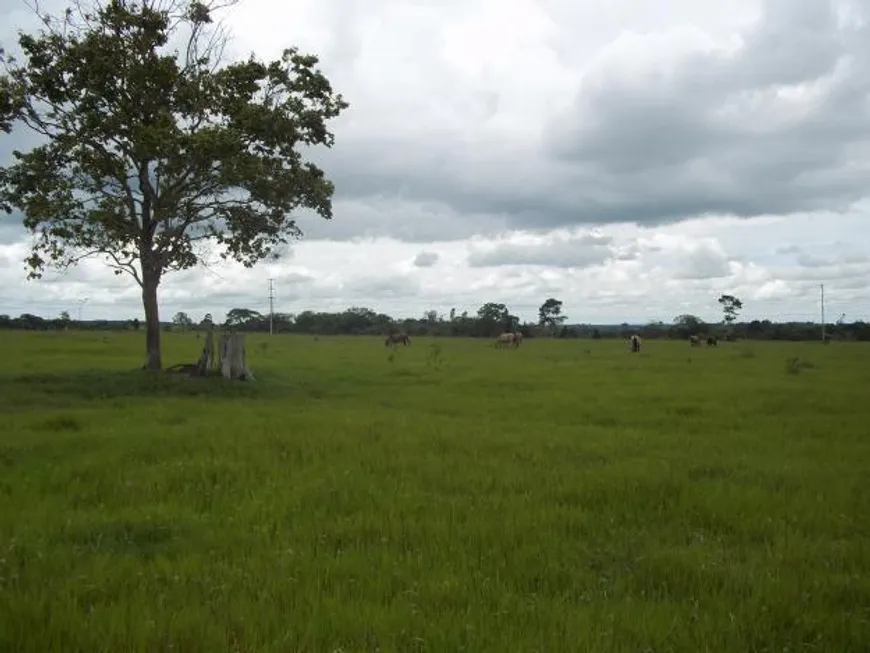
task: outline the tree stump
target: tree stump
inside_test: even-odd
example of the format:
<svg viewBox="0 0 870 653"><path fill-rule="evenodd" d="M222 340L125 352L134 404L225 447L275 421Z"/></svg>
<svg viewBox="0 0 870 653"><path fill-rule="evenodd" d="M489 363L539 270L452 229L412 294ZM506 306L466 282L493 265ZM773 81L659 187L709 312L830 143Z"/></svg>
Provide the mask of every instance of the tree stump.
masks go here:
<svg viewBox="0 0 870 653"><path fill-rule="evenodd" d="M245 341L243 334L233 333L226 333L221 335L219 343L219 349L220 369L223 377L232 380L254 380L254 376L247 367Z"/></svg>
<svg viewBox="0 0 870 653"><path fill-rule="evenodd" d="M196 373L200 376L207 376L214 366L215 360L214 341L213 330L210 329L207 333L206 340L196 367Z"/></svg>

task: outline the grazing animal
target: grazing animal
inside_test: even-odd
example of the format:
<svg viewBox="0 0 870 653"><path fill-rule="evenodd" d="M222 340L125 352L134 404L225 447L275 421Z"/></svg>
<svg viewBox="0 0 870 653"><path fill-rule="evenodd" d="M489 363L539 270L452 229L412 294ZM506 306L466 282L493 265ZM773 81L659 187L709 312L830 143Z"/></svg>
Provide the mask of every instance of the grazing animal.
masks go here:
<svg viewBox="0 0 870 653"><path fill-rule="evenodd" d="M641 339L639 335L635 334L630 337L631 351L634 353L639 353L641 348Z"/></svg>
<svg viewBox="0 0 870 653"><path fill-rule="evenodd" d="M504 347L512 345L516 348L518 347L522 339L522 334L511 332L505 332L496 338L495 347Z"/></svg>
<svg viewBox="0 0 870 653"><path fill-rule="evenodd" d="M718 339L714 336L708 336L707 339L707 345L710 346L717 346L718 344Z"/></svg>
<svg viewBox="0 0 870 653"><path fill-rule="evenodd" d="M690 345L694 347L695 346L700 346L700 339L698 335L691 335L689 338Z"/></svg>
<svg viewBox="0 0 870 653"><path fill-rule="evenodd" d="M411 344L408 334L404 332L394 333L387 336L385 340L385 346L396 345L399 343L403 343L403 346L407 346Z"/></svg>

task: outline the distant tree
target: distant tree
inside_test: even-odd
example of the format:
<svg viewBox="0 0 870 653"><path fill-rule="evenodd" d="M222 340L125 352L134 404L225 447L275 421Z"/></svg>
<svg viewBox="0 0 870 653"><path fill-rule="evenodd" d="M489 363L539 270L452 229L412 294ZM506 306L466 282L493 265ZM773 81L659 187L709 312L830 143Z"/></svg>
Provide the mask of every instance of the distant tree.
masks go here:
<svg viewBox="0 0 870 653"><path fill-rule="evenodd" d="M696 316L691 314L683 314L674 318L674 324L678 326L696 327L701 328L704 324L703 320Z"/></svg>
<svg viewBox="0 0 870 653"><path fill-rule="evenodd" d="M509 313L506 305L502 303L489 302L482 305L478 310L477 314L479 319L482 321L490 323L503 323Z"/></svg>
<svg viewBox="0 0 870 653"><path fill-rule="evenodd" d="M158 288L166 272L191 268L202 262L202 243L216 243L221 257L235 259L250 267L302 232L290 214L306 207L329 220L334 189L322 170L302 157L314 146L334 143L326 124L349 106L316 67L319 59L288 47L279 60L266 63L252 57L222 66L225 33L207 33L214 10L234 4L236 0L92 0L73 0L69 9L55 17L39 12L44 28L38 34L19 34L23 64L0 53L6 72L0 75L0 129L8 131L24 125L43 142L28 152L13 152L15 163L0 171L0 206L23 213L25 227L38 236L27 262L30 278L39 278L46 266L66 268L89 256L103 257L117 274L129 273L141 288L146 327L146 369L162 368ZM187 35L180 53L168 49L168 41Z"/></svg>
<svg viewBox="0 0 870 653"><path fill-rule="evenodd" d="M449 318L451 322L455 321L456 317L456 310L455 308L451 308L449 316Z"/></svg>
<svg viewBox="0 0 870 653"><path fill-rule="evenodd" d="M743 306L741 300L732 295L727 294L723 294L718 298L718 303L722 305L723 315L723 319L726 324L731 325L737 318L739 312Z"/></svg>
<svg viewBox="0 0 870 653"><path fill-rule="evenodd" d="M676 328L677 335L680 337L687 337L696 334L705 328L705 323L699 317L689 314L683 314L674 318L674 324Z"/></svg>
<svg viewBox="0 0 870 653"><path fill-rule="evenodd" d="M226 313L226 326L235 327L241 326L249 322L263 319L263 315L260 313L251 309L243 308L234 308Z"/></svg>
<svg viewBox="0 0 870 653"><path fill-rule="evenodd" d="M41 330L46 328L46 320L40 316L23 312L17 319L22 328L29 330Z"/></svg>
<svg viewBox="0 0 870 653"><path fill-rule="evenodd" d="M68 311L65 310L60 313L59 320L62 326L65 328L71 323L71 319L70 315Z"/></svg>
<svg viewBox="0 0 870 653"><path fill-rule="evenodd" d="M273 318L274 320L274 326L277 331L285 331L292 327L295 315L288 313L281 313L279 312L274 314Z"/></svg>
<svg viewBox="0 0 870 653"><path fill-rule="evenodd" d="M340 333L349 333L360 334L369 332L377 321L377 313L369 307L351 307L338 316L337 325L331 329L336 330Z"/></svg>
<svg viewBox="0 0 870 653"><path fill-rule="evenodd" d="M176 326L183 330L190 328L193 324L193 320L189 317L187 313L183 312L177 312L172 319L172 323Z"/></svg>
<svg viewBox="0 0 870 653"><path fill-rule="evenodd" d="M424 320L430 324L434 324L438 322L438 315L437 310L429 310L424 313Z"/></svg>
<svg viewBox="0 0 870 653"><path fill-rule="evenodd" d="M473 328L473 334L480 336L492 335L497 331L511 330L512 317L504 303L489 302L482 305L477 312L477 322Z"/></svg>
<svg viewBox="0 0 870 653"><path fill-rule="evenodd" d="M548 328L553 332L558 325L563 323L567 318L561 314L563 302L554 298L548 298L539 309L539 325Z"/></svg>

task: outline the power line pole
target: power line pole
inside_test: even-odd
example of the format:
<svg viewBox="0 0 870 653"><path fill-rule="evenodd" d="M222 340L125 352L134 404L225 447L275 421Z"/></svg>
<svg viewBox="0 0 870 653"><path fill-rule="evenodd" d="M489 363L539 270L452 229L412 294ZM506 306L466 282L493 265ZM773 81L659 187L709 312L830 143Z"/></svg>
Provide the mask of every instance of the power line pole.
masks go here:
<svg viewBox="0 0 870 653"><path fill-rule="evenodd" d="M78 302L78 322L82 322L82 312L84 305L88 302L89 298L85 297L87 298L80 299Z"/></svg>
<svg viewBox="0 0 870 653"><path fill-rule="evenodd" d="M825 342L826 340L826 333L825 314L824 291L824 284L820 284L821 298L820 297L821 309L822 335L822 341Z"/></svg>
<svg viewBox="0 0 870 653"><path fill-rule="evenodd" d="M274 290L273 283L274 279L270 277L269 282L269 319L270 335L272 335L274 330L273 326L274 324Z"/></svg>

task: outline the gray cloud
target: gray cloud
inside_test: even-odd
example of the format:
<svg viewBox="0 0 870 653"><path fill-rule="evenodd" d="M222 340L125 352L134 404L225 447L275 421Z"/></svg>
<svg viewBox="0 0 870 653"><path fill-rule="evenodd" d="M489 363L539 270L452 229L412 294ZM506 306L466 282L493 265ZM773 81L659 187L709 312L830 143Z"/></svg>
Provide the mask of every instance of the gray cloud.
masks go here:
<svg viewBox="0 0 870 653"><path fill-rule="evenodd" d="M17 211L10 214L0 211L0 244L7 244L16 243L28 238L30 234L23 226L23 215ZM2 142L2 137L0 137L0 142Z"/></svg>
<svg viewBox="0 0 870 653"><path fill-rule="evenodd" d="M833 264L832 260L811 255L811 254L802 253L797 256L796 262L802 267L811 268L825 267Z"/></svg>
<svg viewBox="0 0 870 653"><path fill-rule="evenodd" d="M867 263L870 259L867 255L862 254L858 253L851 253L843 255L840 259L840 262L847 264L854 264Z"/></svg>
<svg viewBox="0 0 870 653"><path fill-rule="evenodd" d="M853 251L829 251L829 248L821 248L827 250L827 255L811 254L798 247L787 247L777 251L777 253L784 254L796 255L794 261L802 268L828 268L838 266L852 266L864 264L870 262L870 257L862 253Z"/></svg>
<svg viewBox="0 0 870 653"><path fill-rule="evenodd" d="M348 291L352 294L375 298L407 297L420 291L420 283L407 277L397 275L392 277L360 278L355 278L342 285L342 290Z"/></svg>
<svg viewBox="0 0 870 653"><path fill-rule="evenodd" d="M664 78L648 67L642 80L621 70L618 54L604 62L580 92L566 123L553 127L550 138L552 151L579 176L597 180L601 189L617 197L601 214L603 219L623 217L653 224L712 212L748 216L844 207L866 195L861 178L866 178L870 156L869 112L864 97L870 89L870 29L866 26L845 28L838 26L835 5L811 0L768 0L758 26L747 35L744 47L735 54L699 51L678 61ZM816 96L800 100L797 85L805 85L803 93ZM642 36L624 46L644 47Z"/></svg>
<svg viewBox="0 0 870 653"><path fill-rule="evenodd" d="M564 268L586 268L606 262L614 256L613 251L607 246L612 242L612 238L593 234L586 234L578 237L558 239L554 241L536 244L518 244L510 243L500 244L491 249L484 250L476 249L469 252L468 263L470 267L490 267L516 265L528 265Z"/></svg>
<svg viewBox="0 0 870 653"><path fill-rule="evenodd" d="M336 182L335 220L325 221L303 213L298 220L307 238L344 239L389 236L412 242L449 241L477 234L493 235L510 228L545 229L571 225L628 222L657 225L710 214L732 214L745 217L827 209L842 210L865 195L870 166L870 107L863 99L870 90L870 21L841 23L835 4L809 0L763 0L760 20L743 33L743 46L735 51L711 48L708 35L699 29L652 26L658 33L631 32L631 22L620 23L610 44L594 35L599 49L585 54L586 64L570 108L560 115L524 117L544 125L543 135L496 131L491 127L514 88L480 85L458 75L423 47L438 41L417 22L390 39L412 50L393 76L396 84L413 81L421 96L393 97L386 107L383 92L362 85L376 83L359 73L359 65L371 51L360 27L366 16L335 1L325 0L316 18L336 35L316 47L335 86L352 100L352 107L332 126L337 135L335 148L312 153ZM550 0L537 8L554 24L547 51L576 59L579 45L567 52L566 36L580 21L566 3ZM413 115L423 107L428 112L387 132L370 127L389 116ZM455 97L455 120L447 122L441 107L448 97ZM841 0L859 16L868 12L858 0ZM443 7L445 23L460 7L451 3Z"/></svg>
<svg viewBox="0 0 870 653"><path fill-rule="evenodd" d="M861 263L845 263L832 260L814 260L812 265L804 265L799 262L799 266L790 268L774 268L773 272L778 278L789 281L801 281L812 282L817 289L819 283L840 279L863 278L870 277L870 266L867 262Z"/></svg>
<svg viewBox="0 0 870 653"><path fill-rule="evenodd" d="M418 253L414 259L413 264L415 267L426 268L432 267L439 261L439 255L435 252L423 251Z"/></svg>
<svg viewBox="0 0 870 653"><path fill-rule="evenodd" d="M442 201L413 201L398 195L392 196L376 195L347 198L348 185L340 185L334 204L334 219L327 221L306 211L300 211L297 222L306 239L316 239L340 241L361 238L392 237L406 242L425 243L462 239L477 235L495 236L509 227L509 220L503 215L479 213L463 213ZM372 192L370 187L360 187L360 193Z"/></svg>
<svg viewBox="0 0 870 653"><path fill-rule="evenodd" d="M790 214L798 211L843 210L866 195L870 163L870 107L863 99L870 90L870 23L840 25L833 5L812 0L766 0L760 21L744 35L744 46L736 52L711 49L699 31L673 29L664 36L623 35L591 60L571 109L546 125L543 145L482 141L471 152L448 133L428 141L424 132L409 139L358 136L341 141L321 158L337 180L340 197L356 199L395 191L407 199L444 202L456 213L473 212L513 228L550 228L568 225L621 222L658 225L704 215L731 214L743 217ZM413 239L412 231L426 230L430 238L447 238L456 225L417 221L398 222L385 218L372 232ZM682 54L661 53L666 49L682 48ZM377 147L378 157L366 154Z"/></svg>
<svg viewBox="0 0 870 653"><path fill-rule="evenodd" d="M317 278L312 275L304 273L294 272L287 272L273 277L275 283L280 284L306 284L314 282Z"/></svg>
<svg viewBox="0 0 870 653"><path fill-rule="evenodd" d="M681 257L680 263L674 273L674 278L686 280L706 280L724 277L729 275L728 257L722 252L714 248L702 245Z"/></svg>
<svg viewBox="0 0 870 653"><path fill-rule="evenodd" d="M838 290L864 290L870 287L870 277L866 274L860 274L862 275L846 277L839 279L834 279L832 283L828 286L829 289ZM863 303L861 307L863 309Z"/></svg>
<svg viewBox="0 0 870 653"><path fill-rule="evenodd" d="M11 244L18 243L27 238L27 234L21 229L13 225L6 225L0 224L0 244Z"/></svg>
<svg viewBox="0 0 870 653"><path fill-rule="evenodd" d="M775 254L781 255L785 255L798 254L802 252L801 248L796 245L790 245L786 246L780 247L775 250Z"/></svg>

